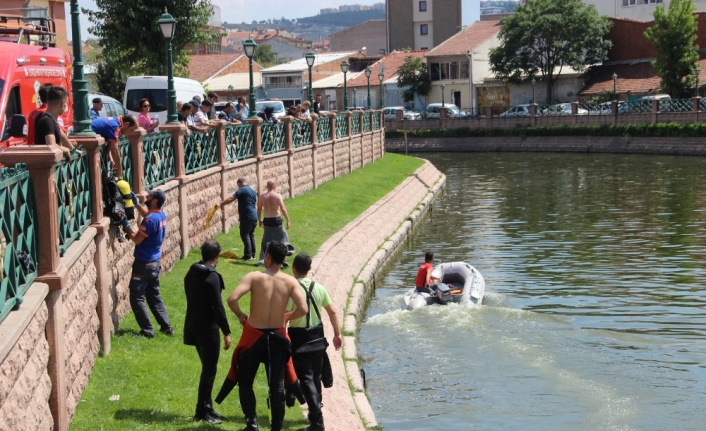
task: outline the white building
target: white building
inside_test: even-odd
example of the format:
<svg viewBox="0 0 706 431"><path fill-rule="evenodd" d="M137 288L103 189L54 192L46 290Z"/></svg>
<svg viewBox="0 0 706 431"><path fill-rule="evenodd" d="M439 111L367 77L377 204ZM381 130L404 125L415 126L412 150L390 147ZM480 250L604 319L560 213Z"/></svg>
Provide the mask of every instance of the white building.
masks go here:
<svg viewBox="0 0 706 431"><path fill-rule="evenodd" d="M221 11L220 7L216 5L212 5L212 14L209 20L208 25L214 27L221 27L222 23L221 18Z"/></svg>
<svg viewBox="0 0 706 431"><path fill-rule="evenodd" d="M668 9L671 0L582 0L586 4L590 4L595 6L600 14L605 16L626 18L644 21L653 21L653 14L656 6L661 5ZM693 0L697 12L702 12L706 11L706 0Z"/></svg>

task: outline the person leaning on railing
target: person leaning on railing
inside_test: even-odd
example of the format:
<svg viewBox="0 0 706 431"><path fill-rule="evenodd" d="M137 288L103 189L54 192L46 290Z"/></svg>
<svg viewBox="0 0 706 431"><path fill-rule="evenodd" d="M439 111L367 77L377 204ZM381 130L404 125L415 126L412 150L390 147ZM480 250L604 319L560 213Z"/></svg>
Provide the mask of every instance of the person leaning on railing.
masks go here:
<svg viewBox="0 0 706 431"><path fill-rule="evenodd" d="M178 113L178 120L182 125L186 126L185 134L187 137L191 136L191 128L194 123L192 115L191 116L192 107L190 103L183 103Z"/></svg>
<svg viewBox="0 0 706 431"><path fill-rule="evenodd" d="M194 123L193 129L204 133L208 134L209 128L215 127L216 123L208 119L208 115L212 107L211 101L206 100L201 103L198 111L194 115Z"/></svg>
<svg viewBox="0 0 706 431"><path fill-rule="evenodd" d="M70 141L65 133L61 128L59 123L61 115L68 109L68 93L63 87L46 84L39 89L39 95L42 106L33 111L29 114L28 125L28 145L60 145L64 156L67 160L71 160L71 148L76 146L76 141Z"/></svg>
<svg viewBox="0 0 706 431"><path fill-rule="evenodd" d="M232 102L228 102L225 106L223 110L218 114L218 120L224 120L230 124L241 124L241 122L236 118L235 107Z"/></svg>

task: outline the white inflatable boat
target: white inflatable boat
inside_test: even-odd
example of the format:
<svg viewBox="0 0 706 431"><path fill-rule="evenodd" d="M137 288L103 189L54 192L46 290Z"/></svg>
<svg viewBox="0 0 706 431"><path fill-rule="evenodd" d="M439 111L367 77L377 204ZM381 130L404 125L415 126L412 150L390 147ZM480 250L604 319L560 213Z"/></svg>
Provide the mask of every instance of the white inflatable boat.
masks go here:
<svg viewBox="0 0 706 431"><path fill-rule="evenodd" d="M428 292L420 292L415 288L410 289L405 296L405 301L408 310L411 310L433 304L446 304L451 302L460 303L471 303L475 305L481 305L484 293L485 281L480 272L472 266L464 262L452 262L439 264L432 271L432 276L439 278L441 282L430 287Z"/></svg>

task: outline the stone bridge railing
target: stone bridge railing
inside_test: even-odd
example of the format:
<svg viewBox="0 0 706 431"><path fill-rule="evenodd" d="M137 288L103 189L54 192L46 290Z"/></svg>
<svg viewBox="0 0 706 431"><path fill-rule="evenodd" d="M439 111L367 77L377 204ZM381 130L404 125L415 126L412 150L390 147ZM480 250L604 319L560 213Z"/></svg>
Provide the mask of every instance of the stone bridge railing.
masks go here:
<svg viewBox="0 0 706 431"><path fill-rule="evenodd" d="M0 419L0 429L40 429L67 430L100 350L109 355L111 335L130 309L128 295L133 245L118 242L118 231L103 214L100 170L107 164L102 137L76 137L82 153L73 152L71 160L64 161L58 146L11 147L0 154L0 233ZM118 141L125 178L142 201L148 188L160 188L166 193L167 237L163 244L162 267L168 271L189 250L221 232L227 232L238 223L234 207L216 215L208 229L202 224L209 210L234 192L237 179L244 176L259 193L267 180L274 179L284 197L300 195L335 177L341 176L380 158L385 153L382 111L355 111L312 116L310 123L283 116L279 125L263 125L258 118L248 119L245 125L227 125L222 121L208 135L193 133L187 139L183 125L163 125L160 133L148 135L141 128Z"/></svg>

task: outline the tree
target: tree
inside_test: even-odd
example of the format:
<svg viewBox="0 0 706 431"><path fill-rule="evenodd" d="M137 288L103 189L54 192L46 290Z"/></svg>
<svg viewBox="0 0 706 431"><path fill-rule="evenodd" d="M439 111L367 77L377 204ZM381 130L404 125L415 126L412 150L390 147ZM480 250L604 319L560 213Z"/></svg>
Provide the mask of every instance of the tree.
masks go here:
<svg viewBox="0 0 706 431"><path fill-rule="evenodd" d="M426 98L431 91L432 86L428 71L427 64L417 57L409 56L405 58L404 62L397 71L398 77L398 87L403 88L403 100L406 102L414 102L415 98L420 96Z"/></svg>
<svg viewBox="0 0 706 431"><path fill-rule="evenodd" d="M122 101L126 82L128 75L115 68L113 64L107 60L102 63L98 63L96 73L95 82L98 92Z"/></svg>
<svg viewBox="0 0 706 431"><path fill-rule="evenodd" d="M661 80L661 90L675 98L689 97L689 89L694 83L694 71L698 56L698 47L695 43L697 38L697 23L693 13L697 9L692 0L672 0L666 13L663 6L656 7L654 13L654 25L645 32L645 37L655 45L657 56L652 64Z"/></svg>
<svg viewBox="0 0 706 431"><path fill-rule="evenodd" d="M207 24L212 11L211 0L124 0L117 2L113 0L96 0L97 11L82 9L92 24L88 31L98 37L103 50L102 57L109 60L115 69L131 75L140 74L151 75L166 74L166 43L156 22L168 6L168 11L177 22L172 44L173 61L176 75L188 75L188 53L184 47L208 40L208 31L203 27Z"/></svg>
<svg viewBox="0 0 706 431"><path fill-rule="evenodd" d="M500 46L490 50L490 67L498 79L515 84L521 83L524 77L530 79L542 74L547 83L547 104L552 102L552 89L556 75L560 74L564 66L570 67L579 72L585 71L588 66L600 63L605 60L612 43L604 38L612 23L606 18L600 16L593 5L584 5L581 0L526 0L523 4L517 5L516 13L502 20L499 34Z"/></svg>
<svg viewBox="0 0 706 431"><path fill-rule="evenodd" d="M275 63L275 56L279 53L272 51L270 44L259 44L256 49L254 55L252 59L264 67L269 67Z"/></svg>

